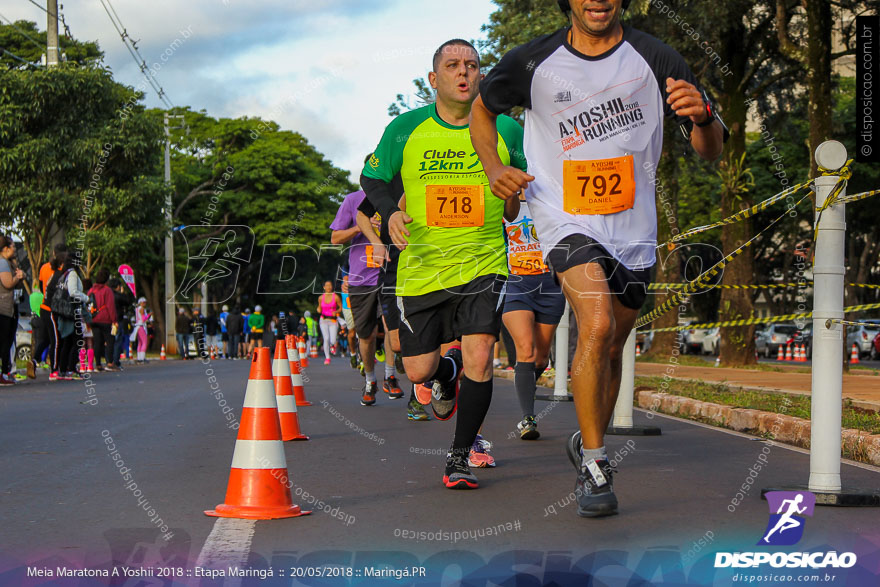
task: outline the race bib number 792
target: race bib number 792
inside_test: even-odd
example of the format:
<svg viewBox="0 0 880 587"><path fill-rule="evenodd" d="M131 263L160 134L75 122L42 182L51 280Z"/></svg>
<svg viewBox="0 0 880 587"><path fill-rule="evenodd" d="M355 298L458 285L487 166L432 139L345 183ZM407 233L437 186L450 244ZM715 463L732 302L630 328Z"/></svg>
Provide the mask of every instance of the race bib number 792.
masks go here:
<svg viewBox="0 0 880 587"><path fill-rule="evenodd" d="M608 159L581 161L567 160L563 161L563 207L566 212L579 215L601 215L617 213L632 208L634 203L635 187L632 154L621 157Z"/></svg>

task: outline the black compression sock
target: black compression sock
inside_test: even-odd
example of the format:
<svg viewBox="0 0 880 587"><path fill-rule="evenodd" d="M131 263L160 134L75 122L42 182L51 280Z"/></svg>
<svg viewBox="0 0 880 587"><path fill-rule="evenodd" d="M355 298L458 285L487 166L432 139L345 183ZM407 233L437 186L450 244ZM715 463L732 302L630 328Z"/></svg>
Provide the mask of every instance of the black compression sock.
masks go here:
<svg viewBox="0 0 880 587"><path fill-rule="evenodd" d="M458 412L453 443L453 450L469 451L472 446L488 412L491 401L493 389L493 383L491 379L485 382L475 382L465 377L461 378L458 402Z"/></svg>
<svg viewBox="0 0 880 587"><path fill-rule="evenodd" d="M524 416L535 415L536 370L534 362L516 362L514 370L514 377L516 393Z"/></svg>
<svg viewBox="0 0 880 587"><path fill-rule="evenodd" d="M440 359L437 369L430 379L434 381L448 382L453 380L457 375L457 371L455 363L451 358L443 356Z"/></svg>

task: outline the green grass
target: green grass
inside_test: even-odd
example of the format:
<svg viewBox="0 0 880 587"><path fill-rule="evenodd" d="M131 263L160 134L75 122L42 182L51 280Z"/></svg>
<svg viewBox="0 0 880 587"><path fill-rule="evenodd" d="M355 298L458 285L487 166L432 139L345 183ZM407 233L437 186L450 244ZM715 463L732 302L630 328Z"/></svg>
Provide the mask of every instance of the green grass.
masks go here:
<svg viewBox="0 0 880 587"><path fill-rule="evenodd" d="M734 407L755 409L797 417L810 420L811 399L809 396L765 392L730 387L724 384L706 383L698 381L684 381L674 379L668 382L668 389L671 394ZM880 414L870 410L854 407L849 399L843 402L842 424L844 428L853 428L873 434L880 434ZM663 377L648 377L638 376L635 384L659 390Z"/></svg>

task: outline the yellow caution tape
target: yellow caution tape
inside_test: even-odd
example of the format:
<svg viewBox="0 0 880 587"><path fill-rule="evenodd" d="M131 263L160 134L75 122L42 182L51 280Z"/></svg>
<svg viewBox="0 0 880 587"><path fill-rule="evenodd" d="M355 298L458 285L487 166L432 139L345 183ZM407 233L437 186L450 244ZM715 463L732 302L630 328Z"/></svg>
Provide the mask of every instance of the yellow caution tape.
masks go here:
<svg viewBox="0 0 880 587"><path fill-rule="evenodd" d="M850 195L837 200L837 203L848 203L857 201L861 200L880 194L880 190L871 190L873 191L864 192L857 194Z"/></svg>
<svg viewBox="0 0 880 587"><path fill-rule="evenodd" d="M813 283L812 279L803 281L805 282L797 283L756 284L750 285L729 285L719 284L712 286L708 286L707 289L715 288L724 289L767 289L794 288ZM686 286L688 283L653 283L648 285L648 290L680 289ZM847 283L846 286L850 287L876 289L880 289L880 284L869 284Z"/></svg>
<svg viewBox="0 0 880 587"><path fill-rule="evenodd" d="M744 326L756 324L766 324L791 321L804 318L811 318L813 313L809 312L808 313L792 314L763 318L755 317L745 319L704 323L637 331L641 333L656 332L671 332L695 329L706 329L718 327L727 327ZM876 309L880 308L880 303L872 303L845 307L842 311L849 312ZM837 319L829 319L826 323L831 322L861 325L862 323L855 322L851 323Z"/></svg>
<svg viewBox="0 0 880 587"><path fill-rule="evenodd" d="M708 281L719 274L728 263L741 254L763 234L783 218L789 211L785 211L742 245L730 253L665 301L657 308L648 314L638 319L635 324L636 329L651 322L677 305L687 296L698 291L712 287ZM809 197L808 193L795 203L795 207Z"/></svg>
<svg viewBox="0 0 880 587"><path fill-rule="evenodd" d="M747 209L734 213L726 218L711 224L693 228L677 235L665 243L658 245L658 247L667 246L670 250L674 249L674 244L697 234L719 227L735 223L749 218L782 200L808 187L811 182L809 181L791 187L759 203L754 205Z"/></svg>

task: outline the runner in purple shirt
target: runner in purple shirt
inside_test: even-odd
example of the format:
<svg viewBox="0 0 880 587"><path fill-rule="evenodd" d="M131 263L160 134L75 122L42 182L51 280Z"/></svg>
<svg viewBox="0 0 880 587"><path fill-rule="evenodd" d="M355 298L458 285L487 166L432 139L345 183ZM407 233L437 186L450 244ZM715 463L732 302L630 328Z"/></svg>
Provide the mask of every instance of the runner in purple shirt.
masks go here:
<svg viewBox="0 0 880 587"><path fill-rule="evenodd" d="M331 240L333 244L349 243L349 276L348 285L349 301L354 319L355 330L359 340L360 355L364 364L365 386L360 404L367 406L374 404L378 386L375 372L374 361L379 315L379 300L380 288L379 284L380 266L374 265L370 241L363 235L357 225L358 208L365 198L364 191L357 191L347 195L330 227L332 231ZM393 400L404 395L395 381L392 388L385 384L386 391L393 390L389 395ZM372 223L378 232L381 223L378 218L373 217Z"/></svg>

